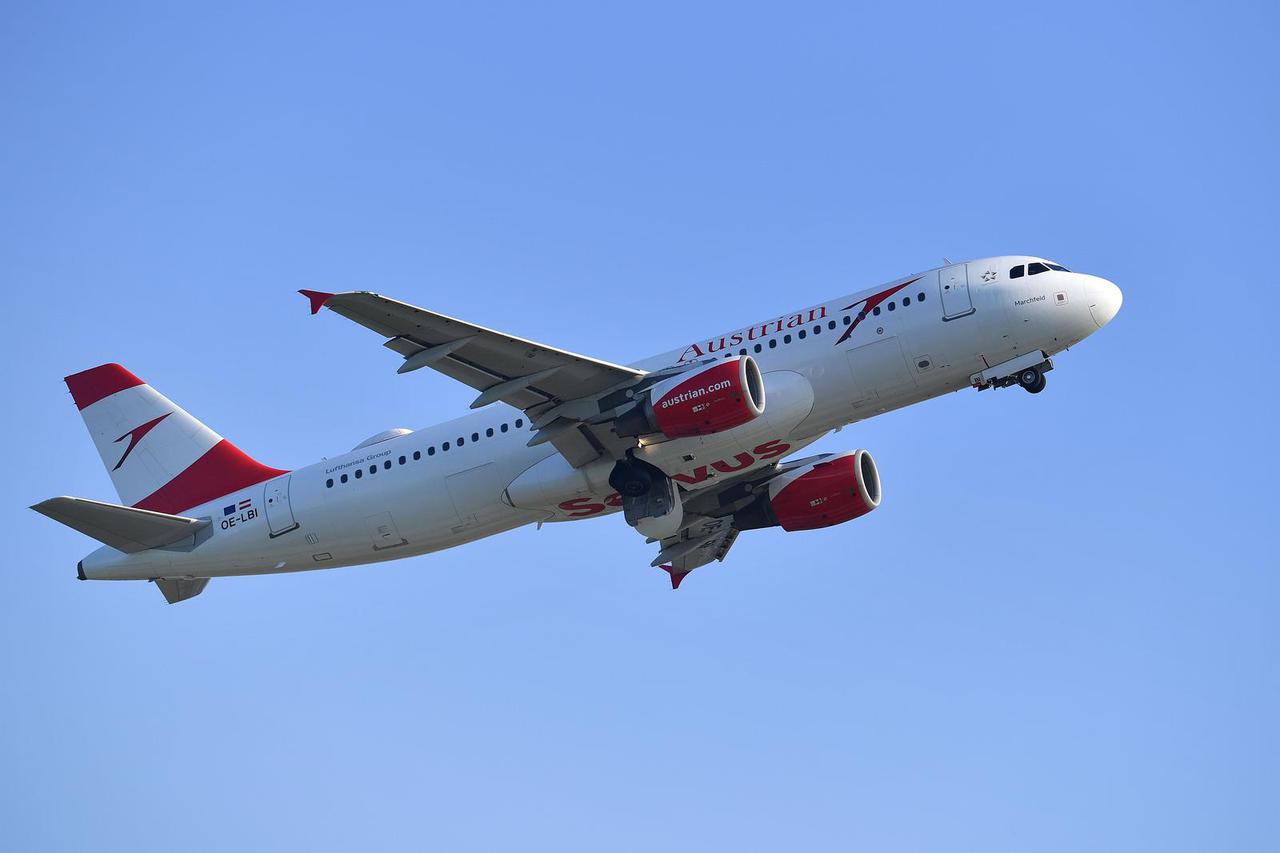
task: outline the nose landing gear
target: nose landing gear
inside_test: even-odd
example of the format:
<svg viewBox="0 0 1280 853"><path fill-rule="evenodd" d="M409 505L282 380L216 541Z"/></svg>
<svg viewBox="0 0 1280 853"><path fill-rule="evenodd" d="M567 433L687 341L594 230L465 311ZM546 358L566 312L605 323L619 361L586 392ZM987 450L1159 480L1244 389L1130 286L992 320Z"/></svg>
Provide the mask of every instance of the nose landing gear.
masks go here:
<svg viewBox="0 0 1280 853"><path fill-rule="evenodd" d="M978 390L989 388L1003 388L1018 385L1030 393L1037 394L1044 390L1046 383L1045 374L1054 367L1051 359L1042 351L1037 350L988 368L970 377L971 386Z"/></svg>
<svg viewBox="0 0 1280 853"><path fill-rule="evenodd" d="M1018 384L1026 391L1033 394L1037 394L1045 389L1047 382L1045 376L1037 367L1028 367L1019 372L1017 379Z"/></svg>

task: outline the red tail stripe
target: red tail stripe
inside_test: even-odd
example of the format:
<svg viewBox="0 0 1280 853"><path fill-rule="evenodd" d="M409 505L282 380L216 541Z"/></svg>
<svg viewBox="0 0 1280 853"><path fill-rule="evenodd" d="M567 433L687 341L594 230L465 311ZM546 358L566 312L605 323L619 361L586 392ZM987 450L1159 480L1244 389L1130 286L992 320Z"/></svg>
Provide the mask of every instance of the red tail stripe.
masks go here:
<svg viewBox="0 0 1280 853"><path fill-rule="evenodd" d="M142 380L120 365L109 363L68 376L64 379L78 408L82 410L102 399L123 390L145 384Z"/></svg>
<svg viewBox="0 0 1280 853"><path fill-rule="evenodd" d="M224 439L215 445L195 462L159 489L134 505L136 508L172 514L178 513L241 489L289 472L262 465Z"/></svg>

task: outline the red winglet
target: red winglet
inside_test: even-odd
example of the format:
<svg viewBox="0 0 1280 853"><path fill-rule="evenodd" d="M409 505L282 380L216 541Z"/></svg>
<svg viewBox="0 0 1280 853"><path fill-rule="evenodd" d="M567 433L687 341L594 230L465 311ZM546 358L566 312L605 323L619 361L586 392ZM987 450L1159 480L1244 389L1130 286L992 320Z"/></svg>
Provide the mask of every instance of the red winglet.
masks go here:
<svg viewBox="0 0 1280 853"><path fill-rule="evenodd" d="M335 295L332 293L302 289L297 292L307 297L310 300L311 314L315 315L324 307L328 300Z"/></svg>
<svg viewBox="0 0 1280 853"><path fill-rule="evenodd" d="M689 572L677 573L672 565L663 565L659 567L669 573L673 590L678 589L680 585Z"/></svg>

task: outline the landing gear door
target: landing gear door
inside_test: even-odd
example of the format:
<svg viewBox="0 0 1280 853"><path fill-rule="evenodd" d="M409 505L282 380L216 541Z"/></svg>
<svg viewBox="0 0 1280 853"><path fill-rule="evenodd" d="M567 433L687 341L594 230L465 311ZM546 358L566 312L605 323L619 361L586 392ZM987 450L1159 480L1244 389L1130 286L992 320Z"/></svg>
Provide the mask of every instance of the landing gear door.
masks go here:
<svg viewBox="0 0 1280 853"><path fill-rule="evenodd" d="M265 487L264 501L271 538L287 533L299 527L293 515L290 502L290 485L291 475L286 475L268 482Z"/></svg>
<svg viewBox="0 0 1280 853"><path fill-rule="evenodd" d="M967 264L957 264L939 270L939 287L944 320L950 320L965 316L974 312L969 288Z"/></svg>

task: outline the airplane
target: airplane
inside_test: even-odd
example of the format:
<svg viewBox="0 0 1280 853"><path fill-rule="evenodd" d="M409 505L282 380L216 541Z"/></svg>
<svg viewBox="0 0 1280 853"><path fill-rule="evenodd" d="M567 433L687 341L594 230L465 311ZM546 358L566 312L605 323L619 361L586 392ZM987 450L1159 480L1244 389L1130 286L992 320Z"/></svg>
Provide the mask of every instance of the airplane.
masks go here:
<svg viewBox="0 0 1280 853"><path fill-rule="evenodd" d="M666 570L675 589L693 569L724 559L742 531L776 527L790 533L846 523L878 508L882 497L879 469L868 450L795 455L835 429L963 388L1043 390L1055 356L1107 325L1122 307L1122 292L1113 282L1038 257L1000 256L946 265L809 307L792 307L754 324L700 339L631 365L616 364L510 335L372 293L303 291L313 316L326 309L374 331L399 358L398 374L430 368L477 390L471 414L422 429L389 429L371 436L343 455L290 471L259 463L119 364L105 364L64 378L118 494L120 504L63 495L31 508L104 544L76 565L80 579L153 581L170 604L197 596L213 578L354 566L440 551L526 525L589 519L621 512L627 524L658 548L652 566Z"/></svg>

